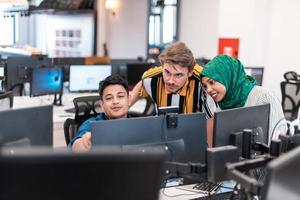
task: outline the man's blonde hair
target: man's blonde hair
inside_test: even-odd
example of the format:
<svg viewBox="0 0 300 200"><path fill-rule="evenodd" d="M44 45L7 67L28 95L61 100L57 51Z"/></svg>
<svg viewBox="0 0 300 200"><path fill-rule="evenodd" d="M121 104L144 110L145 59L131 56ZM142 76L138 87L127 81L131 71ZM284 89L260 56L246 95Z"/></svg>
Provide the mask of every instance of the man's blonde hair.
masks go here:
<svg viewBox="0 0 300 200"><path fill-rule="evenodd" d="M168 63L172 65L180 65L181 67L188 68L189 71L192 71L196 63L192 52L191 51L183 42L176 42L174 43L163 51L159 56L159 60L162 65L164 65L164 63Z"/></svg>

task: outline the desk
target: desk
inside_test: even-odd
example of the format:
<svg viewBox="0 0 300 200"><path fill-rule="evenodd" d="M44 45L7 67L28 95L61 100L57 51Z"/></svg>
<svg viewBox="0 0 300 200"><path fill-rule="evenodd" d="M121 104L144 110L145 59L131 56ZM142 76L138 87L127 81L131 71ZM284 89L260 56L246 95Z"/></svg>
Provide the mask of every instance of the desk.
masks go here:
<svg viewBox="0 0 300 200"><path fill-rule="evenodd" d="M62 106L53 106L53 146L54 148L59 147L66 147L64 135L63 125L65 120L68 118L74 118L75 114L73 113L68 113L64 110L75 107L74 106L73 101L74 98L84 96L89 96L93 95L94 96L98 95L98 93L67 93L62 96ZM40 106L47 105L52 105L54 100L54 95L47 95L45 96L36 97L24 96L15 96L14 99L14 103L13 108L20 108ZM136 112L143 110L146 104L146 100L140 100L129 109Z"/></svg>
<svg viewBox="0 0 300 200"><path fill-rule="evenodd" d="M201 197L205 197L208 198L209 194L209 192L200 190L194 187L197 184L191 184L189 185L184 185L166 188L161 189L159 194L160 196L159 200L183 200L196 199ZM232 181L224 181L219 186L212 190L210 194L216 198L216 196L220 197L222 199L231 199L233 190L236 184L236 182Z"/></svg>

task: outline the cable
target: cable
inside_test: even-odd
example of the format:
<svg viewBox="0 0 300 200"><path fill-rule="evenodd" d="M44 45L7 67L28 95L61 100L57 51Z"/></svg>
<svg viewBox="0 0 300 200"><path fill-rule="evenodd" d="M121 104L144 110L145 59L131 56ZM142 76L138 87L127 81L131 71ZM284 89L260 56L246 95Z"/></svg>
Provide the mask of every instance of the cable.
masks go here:
<svg viewBox="0 0 300 200"><path fill-rule="evenodd" d="M283 121L285 121L287 124L287 121L284 117L280 119L275 125L272 131L272 133L271 140L272 140L276 129L277 129L279 124ZM276 137L278 137L277 135Z"/></svg>

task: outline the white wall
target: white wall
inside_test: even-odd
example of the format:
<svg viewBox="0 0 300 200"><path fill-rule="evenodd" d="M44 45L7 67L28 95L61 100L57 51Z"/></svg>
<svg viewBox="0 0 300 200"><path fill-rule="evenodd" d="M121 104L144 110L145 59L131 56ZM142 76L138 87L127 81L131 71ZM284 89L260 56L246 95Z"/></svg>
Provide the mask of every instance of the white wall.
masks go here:
<svg viewBox="0 0 300 200"><path fill-rule="evenodd" d="M264 11L266 11L268 7L268 0L249 0L245 1L235 0L220 0L219 30L219 37L236 38L240 38L239 53L239 58L245 65L250 66L264 66L265 64L266 40L268 31L268 13Z"/></svg>
<svg viewBox="0 0 300 200"><path fill-rule="evenodd" d="M116 10L116 14L107 13L106 17L106 40L108 47L109 55L113 58L136 58L139 56L146 57L147 42L148 12L148 0L118 0L119 6L120 7Z"/></svg>
<svg viewBox="0 0 300 200"><path fill-rule="evenodd" d="M300 36L300 28L299 24L300 16L300 0L272 0L272 3L270 17L270 25L269 30L268 43L266 66L264 85L269 88L274 89L277 94L280 95L280 88L279 84L282 79L283 81L283 74L288 71L295 71L300 75L300 62L299 58Z"/></svg>
<svg viewBox="0 0 300 200"><path fill-rule="evenodd" d="M288 0L284 1L278 0L249 0L245 1L235 0L215 0L211 1L197 0L184 0L182 6L180 28L180 40L186 42L194 53L196 57L212 57L217 54L218 37L235 37L240 38L239 58L245 66L265 66L265 71L264 76L263 85L271 90L280 98L280 81L283 80L283 74L287 71L292 70L300 73L300 60L297 59L300 43L300 26L298 26L300 18L300 0Z"/></svg>
<svg viewBox="0 0 300 200"><path fill-rule="evenodd" d="M107 14L105 10L105 0L98 0L97 3L97 39L96 38L97 44L97 55L100 56L104 55L104 51L103 44L107 42L106 39L106 22Z"/></svg>
<svg viewBox="0 0 300 200"><path fill-rule="evenodd" d="M219 0L185 0L181 2L180 14L179 27L179 40L186 43L189 48L193 51L195 57L205 57L210 58L217 54L218 38L219 3Z"/></svg>

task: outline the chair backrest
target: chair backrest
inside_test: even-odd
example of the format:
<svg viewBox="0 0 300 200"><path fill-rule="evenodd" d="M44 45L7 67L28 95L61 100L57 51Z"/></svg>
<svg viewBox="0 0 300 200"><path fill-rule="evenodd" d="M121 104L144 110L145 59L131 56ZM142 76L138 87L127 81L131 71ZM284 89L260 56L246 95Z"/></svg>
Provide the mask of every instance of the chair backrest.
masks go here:
<svg viewBox="0 0 300 200"><path fill-rule="evenodd" d="M83 97L78 97L73 99L73 101L75 108L75 119L77 120L82 119L86 119L97 115L101 112L100 103L99 105L100 97L98 96L85 96Z"/></svg>
<svg viewBox="0 0 300 200"><path fill-rule="evenodd" d="M137 117L148 116L152 116L156 115L156 106L154 102L151 97L146 97L138 100L137 104L140 102L138 101L143 101L142 103L142 107L138 106L138 108L134 108L136 107L135 105L129 109L128 114L131 117Z"/></svg>
<svg viewBox="0 0 300 200"><path fill-rule="evenodd" d="M1 93L0 96L0 110L3 110L8 109L13 107L13 94L10 90L9 92Z"/></svg>
<svg viewBox="0 0 300 200"><path fill-rule="evenodd" d="M100 105L99 103L100 97L98 96L85 96L83 97L78 97L73 99L73 101L75 109L75 118L73 119L68 118L64 123L64 133L67 146L70 142L75 136L81 124L86 120L90 118L98 115L101 111Z"/></svg>
<svg viewBox="0 0 300 200"><path fill-rule="evenodd" d="M284 75L285 81L281 82L282 103L282 107L286 118L290 120L297 118L299 110L300 104L300 75L299 75L295 72L289 71L291 72L286 72Z"/></svg>

